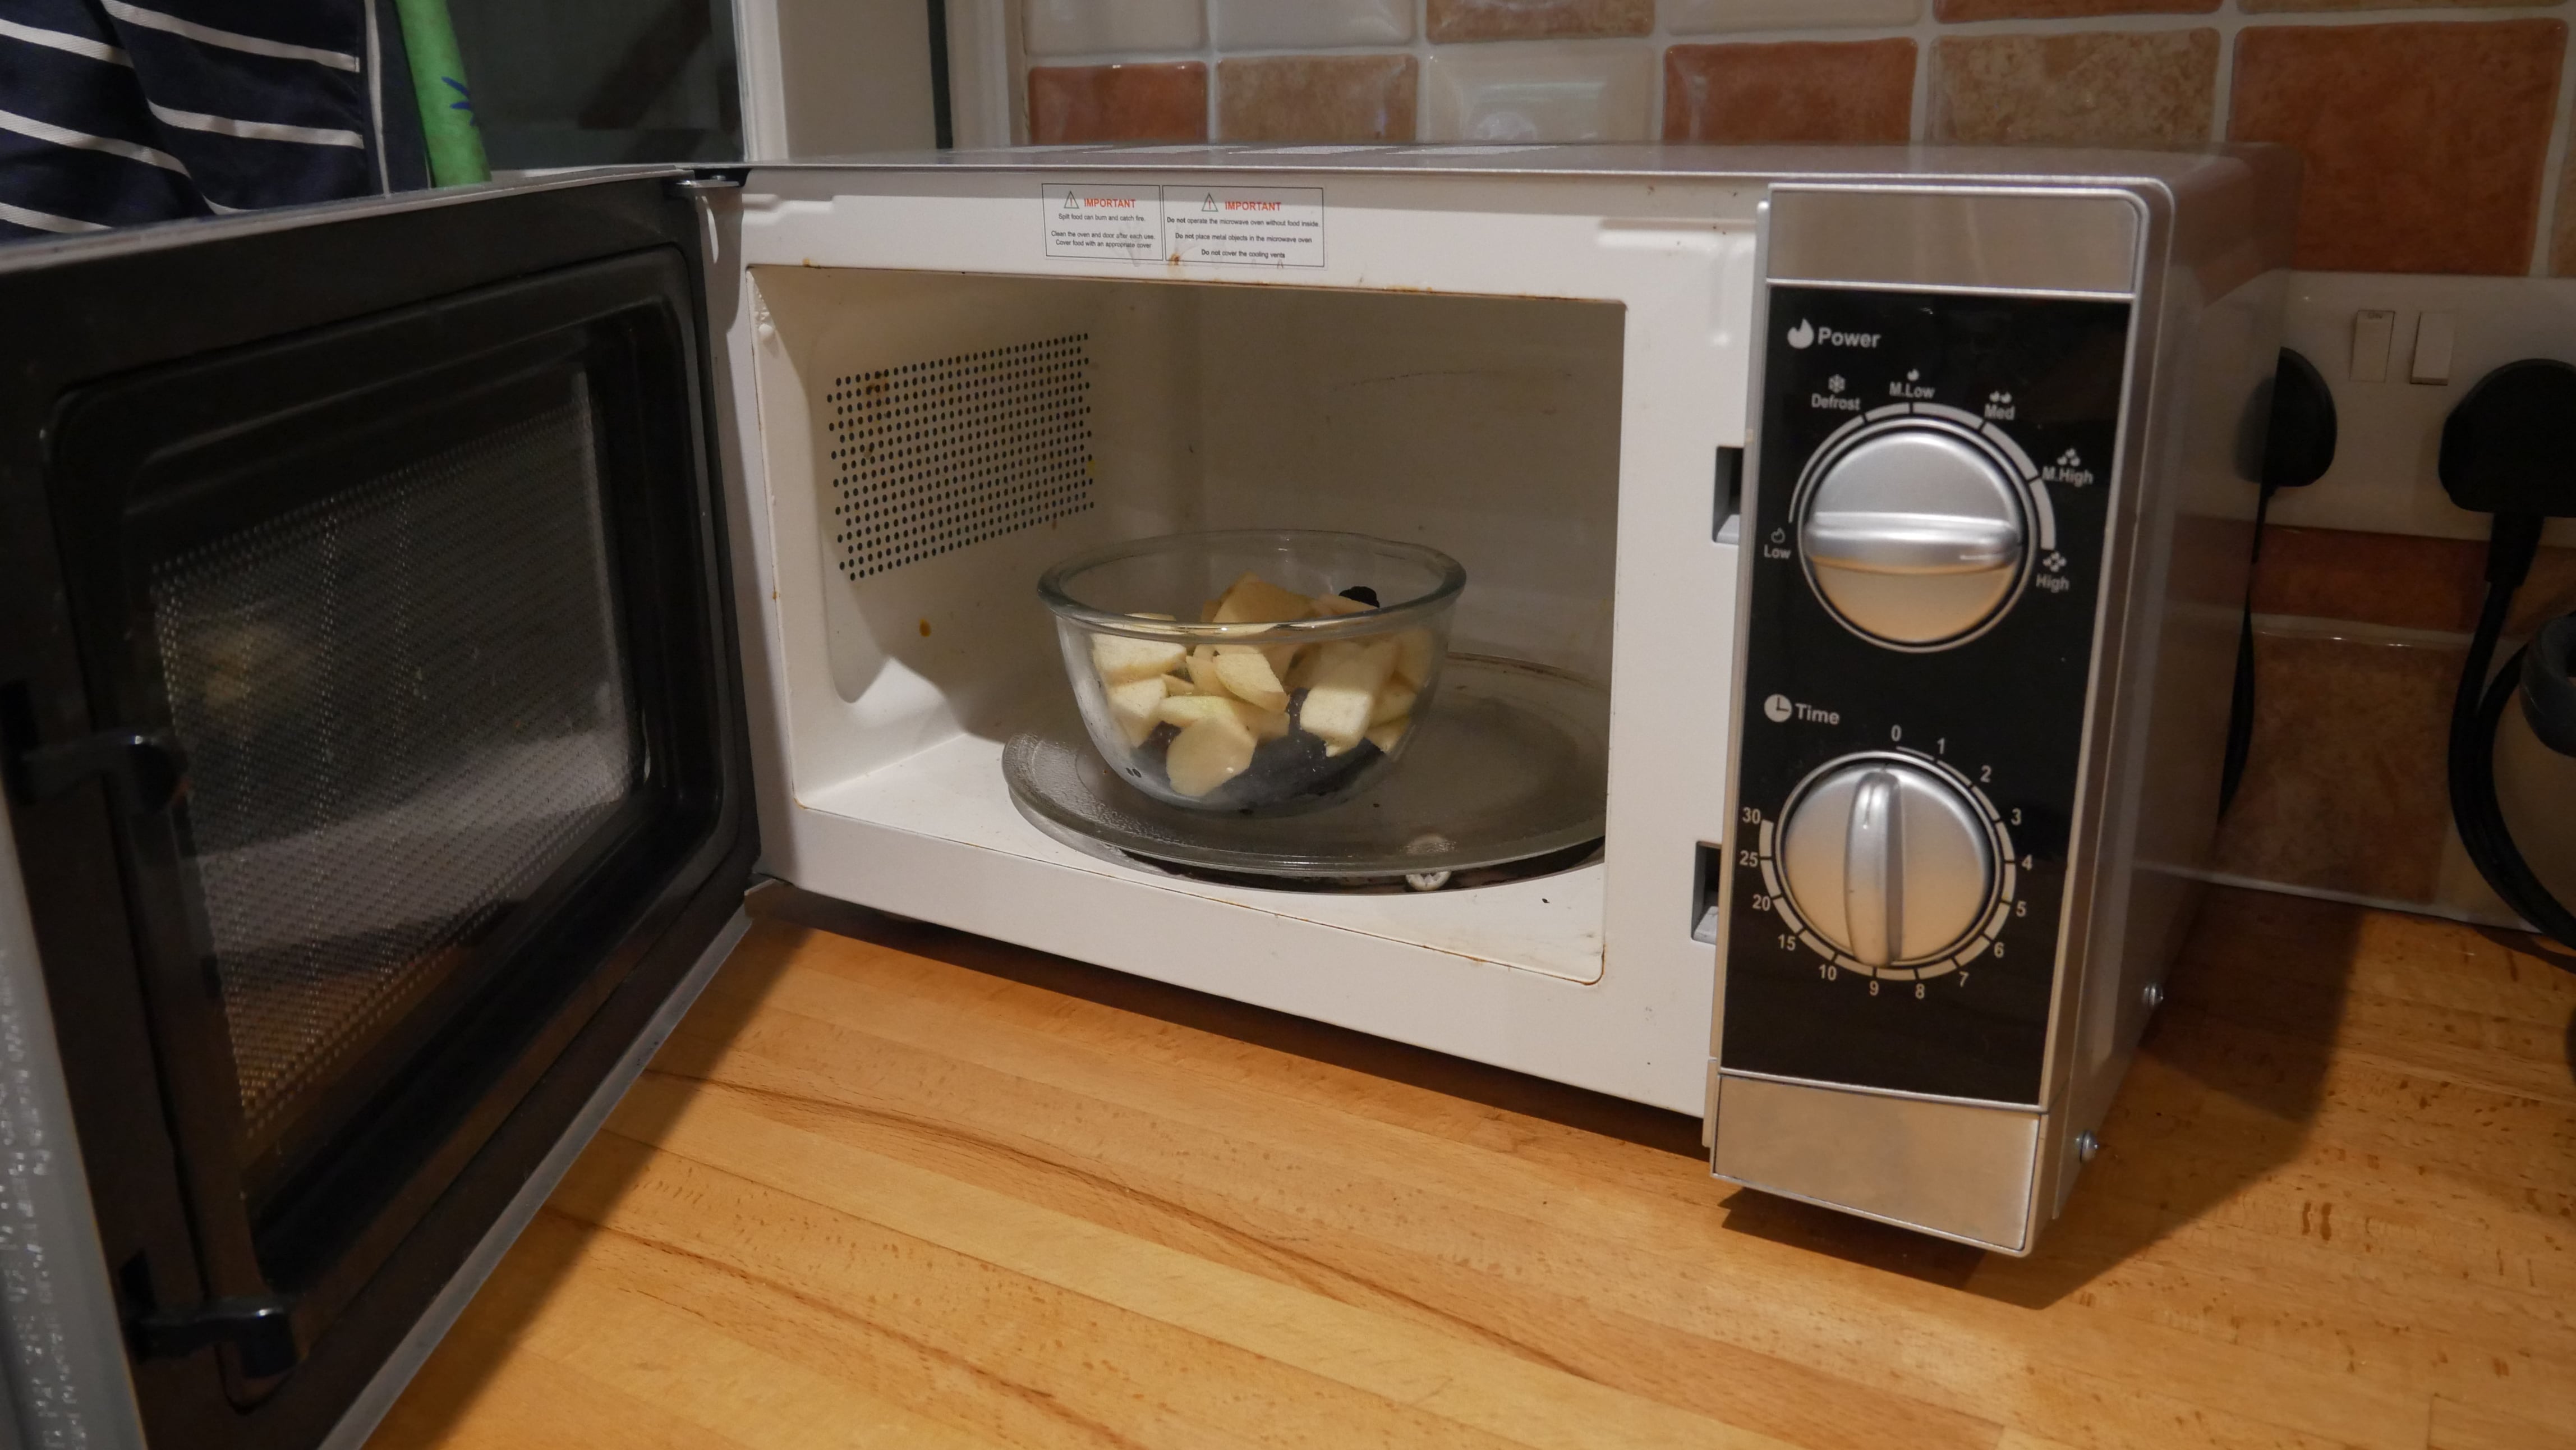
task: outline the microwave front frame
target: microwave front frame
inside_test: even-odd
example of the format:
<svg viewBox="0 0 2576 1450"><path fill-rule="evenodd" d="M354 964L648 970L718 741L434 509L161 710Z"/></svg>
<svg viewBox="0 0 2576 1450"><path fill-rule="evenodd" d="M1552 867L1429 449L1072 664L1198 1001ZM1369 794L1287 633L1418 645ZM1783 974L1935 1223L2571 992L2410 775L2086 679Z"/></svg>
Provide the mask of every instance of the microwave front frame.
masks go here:
<svg viewBox="0 0 2576 1450"><path fill-rule="evenodd" d="M1715 832L1723 770L1713 746L1695 784L1650 779L1657 763L1692 759L1694 735L1724 713L1736 546L1715 536L1719 449L1742 446L1755 219L1767 176L1384 172L1356 155L1347 168L1245 172L1179 155L1150 172L1106 151L1094 157L994 155L941 165L819 163L754 169L720 204L719 347L727 359L745 522L746 605L767 648L750 680L767 865L787 881L826 895L1690 1114L1702 1112L1715 949L1690 937L1697 843ZM837 582L815 528L806 401L752 269L777 267L1565 299L1624 307L1613 654L1634 658L1707 640L1709 669L1658 683L1646 670L1613 671L1609 851L1622 865L1604 876L1605 969L1581 983L1408 942L1400 934L1317 922L1013 836L1006 850L841 813L830 742L849 703L833 687L819 591ZM1041 243L1044 186L1189 186L1200 183L1325 189L1326 266L1308 269L1047 258ZM1187 949L1211 939L1238 945L1226 954ZM1148 916L1164 925L1141 941L1133 923ZM1262 966L1295 958L1295 973Z"/></svg>

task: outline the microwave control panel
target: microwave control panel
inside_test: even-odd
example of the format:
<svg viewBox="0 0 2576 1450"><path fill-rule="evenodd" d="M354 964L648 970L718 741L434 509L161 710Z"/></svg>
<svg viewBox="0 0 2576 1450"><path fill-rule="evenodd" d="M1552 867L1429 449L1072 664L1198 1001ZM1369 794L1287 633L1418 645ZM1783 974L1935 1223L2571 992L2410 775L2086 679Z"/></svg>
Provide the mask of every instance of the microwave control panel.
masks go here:
<svg viewBox="0 0 2576 1450"><path fill-rule="evenodd" d="M1741 556L1750 572L1734 835L1718 865L1734 874L1725 934L1720 1065L1733 1071L1997 1103L2039 1105L2096 623L2131 320L2127 301L1778 286L1770 294L1759 470Z"/></svg>

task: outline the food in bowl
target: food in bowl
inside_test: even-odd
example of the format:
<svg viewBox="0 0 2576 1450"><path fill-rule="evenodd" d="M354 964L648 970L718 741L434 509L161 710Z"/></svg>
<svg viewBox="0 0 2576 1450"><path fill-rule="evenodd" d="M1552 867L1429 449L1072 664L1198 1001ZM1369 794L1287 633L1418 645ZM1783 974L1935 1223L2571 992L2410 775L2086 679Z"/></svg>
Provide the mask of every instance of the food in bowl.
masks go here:
<svg viewBox="0 0 2576 1450"><path fill-rule="evenodd" d="M1093 552L1052 569L1040 589L1057 618L1065 657L1090 736L1119 775L1156 798L1199 809L1252 812L1314 808L1353 794L1395 761L1432 695L1463 570L1437 551L1354 535L1306 532L1182 535ZM1186 621L1142 603L1175 605L1228 569Z"/></svg>

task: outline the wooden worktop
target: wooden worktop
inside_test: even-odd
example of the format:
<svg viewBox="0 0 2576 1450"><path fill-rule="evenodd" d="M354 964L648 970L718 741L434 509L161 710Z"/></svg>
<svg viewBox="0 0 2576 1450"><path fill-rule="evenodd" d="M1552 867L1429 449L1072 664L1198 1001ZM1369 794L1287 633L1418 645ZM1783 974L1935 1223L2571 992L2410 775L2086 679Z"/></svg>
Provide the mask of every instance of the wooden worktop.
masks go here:
<svg viewBox="0 0 2576 1450"><path fill-rule="evenodd" d="M2522 937L2269 895L2215 895L2068 1212L2027 1261L1980 1253L1709 1181L1692 1121L963 936L781 894L381 1428L377 1447L1461 1446L2374 1447L2576 1446L2576 983Z"/></svg>

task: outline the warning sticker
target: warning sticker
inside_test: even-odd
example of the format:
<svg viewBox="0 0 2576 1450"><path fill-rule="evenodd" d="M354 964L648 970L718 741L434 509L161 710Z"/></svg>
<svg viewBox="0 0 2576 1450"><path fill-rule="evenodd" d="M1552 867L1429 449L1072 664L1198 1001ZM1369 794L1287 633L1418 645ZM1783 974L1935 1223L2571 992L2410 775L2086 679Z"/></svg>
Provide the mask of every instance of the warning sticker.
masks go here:
<svg viewBox="0 0 2576 1450"><path fill-rule="evenodd" d="M1156 261L1164 257L1162 188L1151 186L1091 186L1047 184L1041 186L1045 256L1056 258Z"/></svg>
<svg viewBox="0 0 2576 1450"><path fill-rule="evenodd" d="M1182 262L1269 266L1324 267L1324 191L1311 188L1172 187L1165 188L1170 246Z"/></svg>

